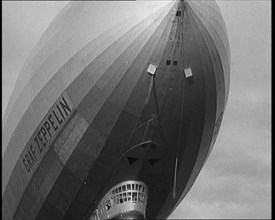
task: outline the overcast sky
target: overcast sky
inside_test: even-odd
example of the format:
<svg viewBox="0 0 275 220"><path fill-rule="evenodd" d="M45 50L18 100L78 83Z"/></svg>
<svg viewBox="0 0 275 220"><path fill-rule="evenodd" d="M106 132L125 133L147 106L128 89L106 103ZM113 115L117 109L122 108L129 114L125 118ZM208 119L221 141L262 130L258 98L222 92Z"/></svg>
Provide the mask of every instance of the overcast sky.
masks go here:
<svg viewBox="0 0 275 220"><path fill-rule="evenodd" d="M229 98L221 127L217 140L210 156L189 193L175 211L169 218L250 218L271 218L271 0L253 1L221 0L217 3L219 4L227 26L231 51L231 78ZM67 2L38 2L32 1L28 2L20 1L10 2L2 2L2 117L17 77L32 48L54 17Z"/></svg>

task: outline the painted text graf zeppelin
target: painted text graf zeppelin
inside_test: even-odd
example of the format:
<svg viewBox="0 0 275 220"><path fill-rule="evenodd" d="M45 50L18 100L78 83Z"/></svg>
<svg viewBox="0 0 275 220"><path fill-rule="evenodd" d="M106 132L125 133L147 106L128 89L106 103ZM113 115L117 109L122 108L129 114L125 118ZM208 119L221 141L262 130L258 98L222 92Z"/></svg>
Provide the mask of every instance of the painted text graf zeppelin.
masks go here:
<svg viewBox="0 0 275 220"><path fill-rule="evenodd" d="M23 153L21 160L25 170L29 173L33 172L34 168L36 168L47 151L53 139L60 129L65 123L72 112L73 105L66 93L65 93L59 97L59 98L53 106L49 111L40 124L28 144L28 146Z"/></svg>

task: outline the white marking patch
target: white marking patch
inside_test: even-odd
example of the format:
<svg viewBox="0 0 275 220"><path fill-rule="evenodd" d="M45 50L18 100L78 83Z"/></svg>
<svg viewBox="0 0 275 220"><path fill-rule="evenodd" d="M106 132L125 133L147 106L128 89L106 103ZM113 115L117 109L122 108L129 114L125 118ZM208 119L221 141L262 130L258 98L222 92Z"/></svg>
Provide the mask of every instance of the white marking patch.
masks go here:
<svg viewBox="0 0 275 220"><path fill-rule="evenodd" d="M192 76L193 76L193 74L191 68L186 68L188 69L184 69L185 77L188 78Z"/></svg>
<svg viewBox="0 0 275 220"><path fill-rule="evenodd" d="M155 65L151 64L150 64L147 70L148 73L152 75L154 75L156 71L157 67Z"/></svg>
<svg viewBox="0 0 275 220"><path fill-rule="evenodd" d="M67 126L59 137L55 143L54 150L58 155L61 162L65 165L65 164L69 158L87 129L89 125L87 121L78 113L76 113L76 114L68 124Z"/></svg>

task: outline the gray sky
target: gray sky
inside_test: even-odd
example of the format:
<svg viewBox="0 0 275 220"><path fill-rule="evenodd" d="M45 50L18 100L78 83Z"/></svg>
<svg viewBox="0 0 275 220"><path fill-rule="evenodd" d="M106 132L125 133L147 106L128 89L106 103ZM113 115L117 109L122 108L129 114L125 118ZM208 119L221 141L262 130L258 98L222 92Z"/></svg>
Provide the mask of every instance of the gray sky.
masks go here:
<svg viewBox="0 0 275 220"><path fill-rule="evenodd" d="M228 102L219 134L212 152L194 185L183 201L169 218L177 218L271 218L271 0L252 1L220 0L219 4L227 26L231 51L231 82ZM48 2L44 1L38 2L9 1L2 3L2 117L17 77L32 48L54 17L67 2Z"/></svg>

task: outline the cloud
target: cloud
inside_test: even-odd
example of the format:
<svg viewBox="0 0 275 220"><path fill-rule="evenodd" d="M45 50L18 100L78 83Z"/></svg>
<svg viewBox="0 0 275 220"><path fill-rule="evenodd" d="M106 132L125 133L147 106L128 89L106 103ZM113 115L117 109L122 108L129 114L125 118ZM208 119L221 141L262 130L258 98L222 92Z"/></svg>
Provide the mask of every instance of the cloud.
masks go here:
<svg viewBox="0 0 275 220"><path fill-rule="evenodd" d="M223 173L222 175L216 174L209 174L207 169L204 169L200 174L196 182L191 191L184 200L170 217L171 219L176 218L183 218L187 219L194 218L210 219L217 218L221 219L222 218L270 218L270 206L271 202L270 191L270 183L262 183L260 184L253 178L241 175L227 175Z"/></svg>
<svg viewBox="0 0 275 220"><path fill-rule="evenodd" d="M189 193L170 218L200 218L204 219L209 218L238 218L247 218L251 219L256 218L271 218L271 142L270 103L266 100L265 96L261 97L261 92L256 89L253 93L248 94L244 92L239 93L235 91L239 95L232 99L228 105L216 143L210 156ZM255 98L256 93L260 96ZM243 92L247 89L243 87Z"/></svg>

